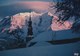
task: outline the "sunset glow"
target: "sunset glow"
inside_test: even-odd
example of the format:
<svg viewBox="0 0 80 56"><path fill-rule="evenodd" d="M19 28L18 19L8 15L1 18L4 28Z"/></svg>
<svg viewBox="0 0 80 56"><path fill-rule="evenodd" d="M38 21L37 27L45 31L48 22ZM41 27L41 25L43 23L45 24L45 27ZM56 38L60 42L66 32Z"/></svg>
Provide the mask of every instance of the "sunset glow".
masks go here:
<svg viewBox="0 0 80 56"><path fill-rule="evenodd" d="M24 12L26 13L21 13L13 15L11 19L11 24L10 31L11 31L18 28L18 27L21 28L25 25L28 25L26 24L28 19L29 19L30 15L31 15L32 18L37 16L38 15L42 15L34 12L28 13L30 12ZM33 20L35 20L34 18Z"/></svg>
<svg viewBox="0 0 80 56"><path fill-rule="evenodd" d="M59 21L56 20L60 19L56 16L55 15L52 21L51 28L54 32L55 31L66 30L71 29L72 25L72 22L68 21L65 21L62 25L62 21L57 22Z"/></svg>
<svg viewBox="0 0 80 56"><path fill-rule="evenodd" d="M50 3L49 2L45 2L38 1L34 2L21 2L21 4L29 9L32 9L33 11L37 10L42 11L48 11Z"/></svg>
<svg viewBox="0 0 80 56"><path fill-rule="evenodd" d="M29 13L27 12L25 13L20 13L13 16L11 20L11 25L10 29L11 31L18 28L18 27L21 28L25 25L26 25L25 22L26 24L26 20L28 20L30 16L31 15L33 22L36 23L36 19L39 20L39 16L43 15L38 13L33 12ZM62 21L57 22L59 21L56 20L60 19L56 16L53 16L51 27L51 28L53 31L66 30L71 28L72 27L72 23L69 21L65 21L62 25L61 23ZM52 14L50 12L46 15L48 15L52 16ZM36 17L38 18L33 18ZM44 18L43 17L43 19L44 19Z"/></svg>

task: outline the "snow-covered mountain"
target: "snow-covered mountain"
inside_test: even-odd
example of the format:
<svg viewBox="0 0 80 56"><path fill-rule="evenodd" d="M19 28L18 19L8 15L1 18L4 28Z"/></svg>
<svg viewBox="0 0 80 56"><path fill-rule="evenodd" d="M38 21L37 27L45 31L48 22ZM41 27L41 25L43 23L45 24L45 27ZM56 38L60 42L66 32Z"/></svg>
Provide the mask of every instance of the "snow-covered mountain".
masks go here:
<svg viewBox="0 0 80 56"><path fill-rule="evenodd" d="M44 41L56 40L67 39L68 39L80 37L80 34L72 33L72 30L70 29L72 25L72 22L68 21L64 22L64 24L59 24L63 21L59 22L55 21L59 18L56 16L51 16L49 12L45 13L41 13L31 12L32 13L28 12L24 12L26 13L19 13L14 15L10 17L8 16L2 20L0 22L0 39L6 39L4 40L8 39L6 40L11 43L12 42L13 44L16 40L15 35L8 34L10 33L15 30L16 30L16 31L20 36L18 37L25 40L27 36L28 26L28 22L30 17L31 17L33 32L33 34L34 38L27 44L29 45L33 42L37 42L36 45L33 46L37 46L40 45L38 46L51 45L48 43Z"/></svg>
<svg viewBox="0 0 80 56"><path fill-rule="evenodd" d="M27 25L31 14L32 25L33 29L33 33L34 37L38 34L47 30L49 29L47 28L50 28L52 17L47 14L49 13L40 14L33 12L30 13L26 12L28 13L24 12L26 13L21 13L14 15L13 16L11 19L11 24L10 31L11 31L19 27L20 28L24 31L24 34L27 34L27 31L28 25Z"/></svg>

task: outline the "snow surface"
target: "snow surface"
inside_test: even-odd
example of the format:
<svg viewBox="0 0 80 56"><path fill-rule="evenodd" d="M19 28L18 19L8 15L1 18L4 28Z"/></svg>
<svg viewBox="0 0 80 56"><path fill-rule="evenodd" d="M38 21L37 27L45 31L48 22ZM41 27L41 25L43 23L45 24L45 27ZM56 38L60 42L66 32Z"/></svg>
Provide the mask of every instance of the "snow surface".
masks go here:
<svg viewBox="0 0 80 56"><path fill-rule="evenodd" d="M37 42L46 41L55 40L68 39L76 38L80 36L80 34L76 34L71 32L71 30L65 30L63 31L57 31L59 32L54 31L46 31L40 34L36 37L33 37L35 38L30 41L32 42ZM56 32L56 34L54 33Z"/></svg>
<svg viewBox="0 0 80 56"><path fill-rule="evenodd" d="M45 13L37 13L33 11L34 12L29 13L29 12L22 13L18 13L18 14L12 16L10 20L10 18L6 18L5 20L5 18L1 21L0 26L1 26L0 29L1 33L0 31L0 38L5 37L10 37L11 39L11 35L8 34L4 31L10 29L10 31L15 30L13 29L17 29L17 27L21 28L21 29L23 32L21 35L24 40L27 35L27 27L28 29L27 23L30 17L31 14L31 16L33 31L34 39L30 41L33 42L37 42L41 41L39 42L44 41L49 41L53 39L56 40L65 39L69 39L73 38L78 37L80 36L80 34L74 33L73 34L71 29L69 28L72 28L68 26L72 26L71 25L68 20L67 23L63 24L65 25L58 26L56 26L60 24L58 22L58 24L54 22L57 20L54 20L59 18L56 16L52 17L52 15L51 17L49 12ZM14 38L13 35L12 37Z"/></svg>
<svg viewBox="0 0 80 56"><path fill-rule="evenodd" d="M27 23L30 17L31 14L31 17L32 23L34 38L27 44L30 45L32 43L36 42L36 44L30 47L19 49L10 50L4 51L0 51L0 56L74 56L74 53L79 51L80 50L79 46L80 48L80 42L73 43L60 45L53 45L45 41L55 40L70 39L80 37L80 34L74 33L72 33L72 31L69 26L70 26L68 22L66 24L65 22L66 28L63 24L61 27L57 26L56 30L55 31L53 27L59 24L54 24L54 20L52 20L56 17L52 18L52 16L50 16L48 12L46 13L40 14L33 12L29 13L27 12L23 13L20 13L12 16L11 19L9 18L4 19L0 21L0 27L1 25L0 30L0 39L8 39L6 40L10 42L10 41L14 42L11 40L15 40L15 37L6 33L7 32L5 31L10 29L11 31L15 29L17 29L17 27L22 28L20 29L24 32L21 34L23 39L25 39L25 38L27 35L27 27L28 29Z"/></svg>
<svg viewBox="0 0 80 56"><path fill-rule="evenodd" d="M61 45L52 45L44 46L32 47L19 49L10 50L4 51L0 51L0 56L74 56L74 53L79 53L80 47L79 49L80 45L79 46L80 42L76 42L78 43L65 44Z"/></svg>
<svg viewBox="0 0 80 56"><path fill-rule="evenodd" d="M51 27L51 30L55 31L66 30L70 29L72 27L72 23L68 21L65 21L64 24L60 24L60 22L57 22L58 18L57 16L53 16L53 17L49 15L50 13L49 12L41 14L34 12L30 12L32 13L24 12L26 13L21 13L14 15L13 16L11 20L11 25L10 29L11 31L17 28L18 27L23 29L24 28L27 33L27 28L26 30L27 26L28 28L27 23L29 19L31 14L32 25L33 29L33 32L34 36L38 35L40 33L45 31L50 30ZM62 21L61 20L61 22L62 22Z"/></svg>
<svg viewBox="0 0 80 56"><path fill-rule="evenodd" d="M40 10L38 11L38 9L43 9L45 10L41 10L41 12L47 11L48 9L48 7L45 8L46 7L42 5L43 7L43 8L41 7L37 7L37 10L35 10L35 7L36 9L35 4L33 8L32 5L25 5L27 3L25 1L25 4L23 2L24 6L20 7L22 6L19 6L15 7L14 5L5 7L5 6L0 10L2 11L1 15L4 11L4 7L8 9L5 11L8 11L4 14L12 14L11 11L15 13L16 9L18 14L13 15L11 18L11 19L7 17L5 20L5 18L1 20L0 21L0 41L5 41L6 43L9 42L11 43L12 42L13 44L14 40L16 41L15 37L11 35L7 34L7 32L6 31L10 29L10 31L17 29L17 27L21 28L22 32L23 30L22 37L24 40L27 35L27 22L29 19L31 14L32 22L32 23L34 38L27 44L30 45L32 43L36 42L36 44L30 47L22 48L23 49L18 49L10 50L0 51L0 56L74 56L74 53L76 53L80 52L80 40L79 42L67 44L53 45L45 41L55 40L70 39L80 37L80 34L74 33L73 34L71 29L70 29L72 25L71 26L72 22L67 21L63 24L65 25L60 25L59 21L58 23L55 23L54 19L58 17L53 17L52 19L53 14L52 14L49 12L45 13L41 13L31 12L32 13L26 12L22 13L18 13L19 12L25 9L25 11L30 11L30 9L28 7L29 7L35 11L39 12L40 12ZM20 8L20 10L19 10L16 8ZM27 7L27 10L26 9Z"/></svg>

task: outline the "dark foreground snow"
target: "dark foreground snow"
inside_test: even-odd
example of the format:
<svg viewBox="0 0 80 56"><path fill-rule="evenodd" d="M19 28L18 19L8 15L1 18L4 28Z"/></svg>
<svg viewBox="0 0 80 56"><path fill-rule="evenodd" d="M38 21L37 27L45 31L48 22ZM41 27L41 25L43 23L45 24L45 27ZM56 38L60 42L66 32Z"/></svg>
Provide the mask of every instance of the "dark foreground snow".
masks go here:
<svg viewBox="0 0 80 56"><path fill-rule="evenodd" d="M52 45L44 46L40 46L36 47L38 46L34 47L35 46L27 48L17 49L12 50L2 51L0 52L0 56L74 56L74 53L79 53L80 51L80 47L79 49L80 45L79 46L80 42L76 42L78 43L65 44L61 45Z"/></svg>

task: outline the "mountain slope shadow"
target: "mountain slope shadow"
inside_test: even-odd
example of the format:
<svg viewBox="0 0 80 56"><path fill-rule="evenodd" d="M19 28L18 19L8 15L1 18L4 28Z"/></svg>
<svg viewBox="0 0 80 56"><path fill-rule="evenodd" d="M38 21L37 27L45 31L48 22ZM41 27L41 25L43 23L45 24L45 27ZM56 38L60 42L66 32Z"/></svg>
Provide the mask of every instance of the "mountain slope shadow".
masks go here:
<svg viewBox="0 0 80 56"><path fill-rule="evenodd" d="M80 41L80 38L71 38L73 39L68 39L58 40L46 41L54 45L59 44L65 44L72 43Z"/></svg>

